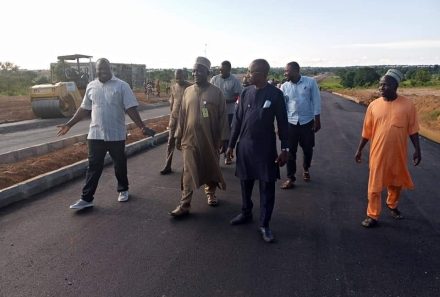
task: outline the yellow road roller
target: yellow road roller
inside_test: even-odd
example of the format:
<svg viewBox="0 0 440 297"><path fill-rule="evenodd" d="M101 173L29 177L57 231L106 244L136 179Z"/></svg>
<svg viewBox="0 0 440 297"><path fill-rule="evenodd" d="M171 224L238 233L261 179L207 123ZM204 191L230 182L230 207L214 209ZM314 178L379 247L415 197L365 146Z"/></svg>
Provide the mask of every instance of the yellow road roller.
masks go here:
<svg viewBox="0 0 440 297"><path fill-rule="evenodd" d="M30 89L30 97L32 109L35 115L41 118L71 117L80 105L82 101L82 97L77 87L75 82L60 82L53 84L45 84L32 86Z"/></svg>
<svg viewBox="0 0 440 297"><path fill-rule="evenodd" d="M93 71L93 65L91 60L92 56L79 54L58 56L58 62L51 66L51 78L52 84L35 85L30 88L30 99L33 112L37 117L44 118L71 117L80 105L87 85L94 78ZM81 62L80 59L88 59L88 62Z"/></svg>

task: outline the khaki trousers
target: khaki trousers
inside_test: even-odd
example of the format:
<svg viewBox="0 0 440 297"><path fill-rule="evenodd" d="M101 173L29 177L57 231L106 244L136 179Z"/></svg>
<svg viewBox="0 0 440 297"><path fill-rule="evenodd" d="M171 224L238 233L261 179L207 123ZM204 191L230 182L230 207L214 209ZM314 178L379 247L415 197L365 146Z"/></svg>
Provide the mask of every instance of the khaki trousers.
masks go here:
<svg viewBox="0 0 440 297"><path fill-rule="evenodd" d="M381 192L368 192L368 199L367 216L372 218L376 220L379 218L381 211L382 206L381 201ZM402 186L388 186L387 191L388 193L386 203L388 207L393 209L397 208L400 196Z"/></svg>
<svg viewBox="0 0 440 297"><path fill-rule="evenodd" d="M181 197L180 204L182 208L190 208L192 199L193 191L194 191L193 186L192 178L190 174L184 170L182 176L181 187L182 193ZM215 195L217 184L216 182L209 182L211 183L207 183L204 187L205 194L208 195L208 194Z"/></svg>
<svg viewBox="0 0 440 297"><path fill-rule="evenodd" d="M164 169L171 169L171 166L173 155L175 148L175 138L174 136L176 131L177 121L177 120L173 118L170 118L169 125L169 134L167 147L166 158Z"/></svg>

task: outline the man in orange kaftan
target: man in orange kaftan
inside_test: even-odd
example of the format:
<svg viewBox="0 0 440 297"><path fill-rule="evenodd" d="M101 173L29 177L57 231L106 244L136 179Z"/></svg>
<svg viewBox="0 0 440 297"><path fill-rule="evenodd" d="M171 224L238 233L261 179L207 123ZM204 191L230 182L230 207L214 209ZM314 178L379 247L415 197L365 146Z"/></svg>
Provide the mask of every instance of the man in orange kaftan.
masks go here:
<svg viewBox="0 0 440 297"><path fill-rule="evenodd" d="M369 105L365 116L361 140L355 156L356 162L360 163L362 150L368 141L371 140L370 150L368 196L367 218L361 223L365 227L375 227L381 211L381 193L383 188L387 187L388 194L386 202L392 217L396 219L403 218L397 207L402 187L412 189L414 186L407 165L407 141L408 135L414 146L413 162L416 167L421 162L421 154L418 136L419 128L415 106L410 99L397 95L398 85L403 77L402 73L395 69L391 69L380 79L379 90L381 97L375 100Z"/></svg>

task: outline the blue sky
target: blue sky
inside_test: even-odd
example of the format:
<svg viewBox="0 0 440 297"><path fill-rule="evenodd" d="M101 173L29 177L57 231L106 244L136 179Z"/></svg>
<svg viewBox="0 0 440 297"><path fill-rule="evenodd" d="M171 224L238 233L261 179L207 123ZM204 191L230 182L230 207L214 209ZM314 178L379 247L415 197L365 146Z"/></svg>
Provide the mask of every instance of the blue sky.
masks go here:
<svg viewBox="0 0 440 297"><path fill-rule="evenodd" d="M440 64L440 0L399 1L358 0L328 1L321 0L309 1L244 1L155 0L96 1L88 0L65 1L57 0L13 0L0 3L2 36L0 48L0 61L10 61L26 69L44 69L60 55L78 53L94 55L94 59L105 56L113 62L146 64L150 68L168 68L191 67L196 56L206 53L214 66L227 59L235 66L247 66L254 58L266 58L272 66L284 66L287 62L295 60L303 66L332 66L398 64Z"/></svg>

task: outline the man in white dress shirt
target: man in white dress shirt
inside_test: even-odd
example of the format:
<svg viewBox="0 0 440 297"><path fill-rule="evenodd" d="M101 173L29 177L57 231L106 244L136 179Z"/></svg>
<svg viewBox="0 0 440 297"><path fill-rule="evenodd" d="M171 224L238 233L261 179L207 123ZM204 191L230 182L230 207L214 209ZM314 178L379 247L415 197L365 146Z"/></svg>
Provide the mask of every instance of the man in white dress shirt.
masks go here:
<svg viewBox="0 0 440 297"><path fill-rule="evenodd" d="M84 118L91 114L91 121L88 136L88 159L89 163L86 175L86 181L82 191L81 198L69 207L78 210L93 206L94 195L103 169L105 156L108 151L113 161L115 171L115 175L118 183L117 190L119 192L118 201L123 202L127 201L129 196L128 190L127 165L127 161L125 153L125 141L126 137L125 112L142 131L144 135L154 136L155 132L144 125L137 110L138 103L132 91L127 83L115 77L111 71L110 63L106 58L101 58L96 63L96 70L97 78L88 84L82 103L73 117L66 123L59 126L58 136L64 135L69 131L71 127Z"/></svg>

